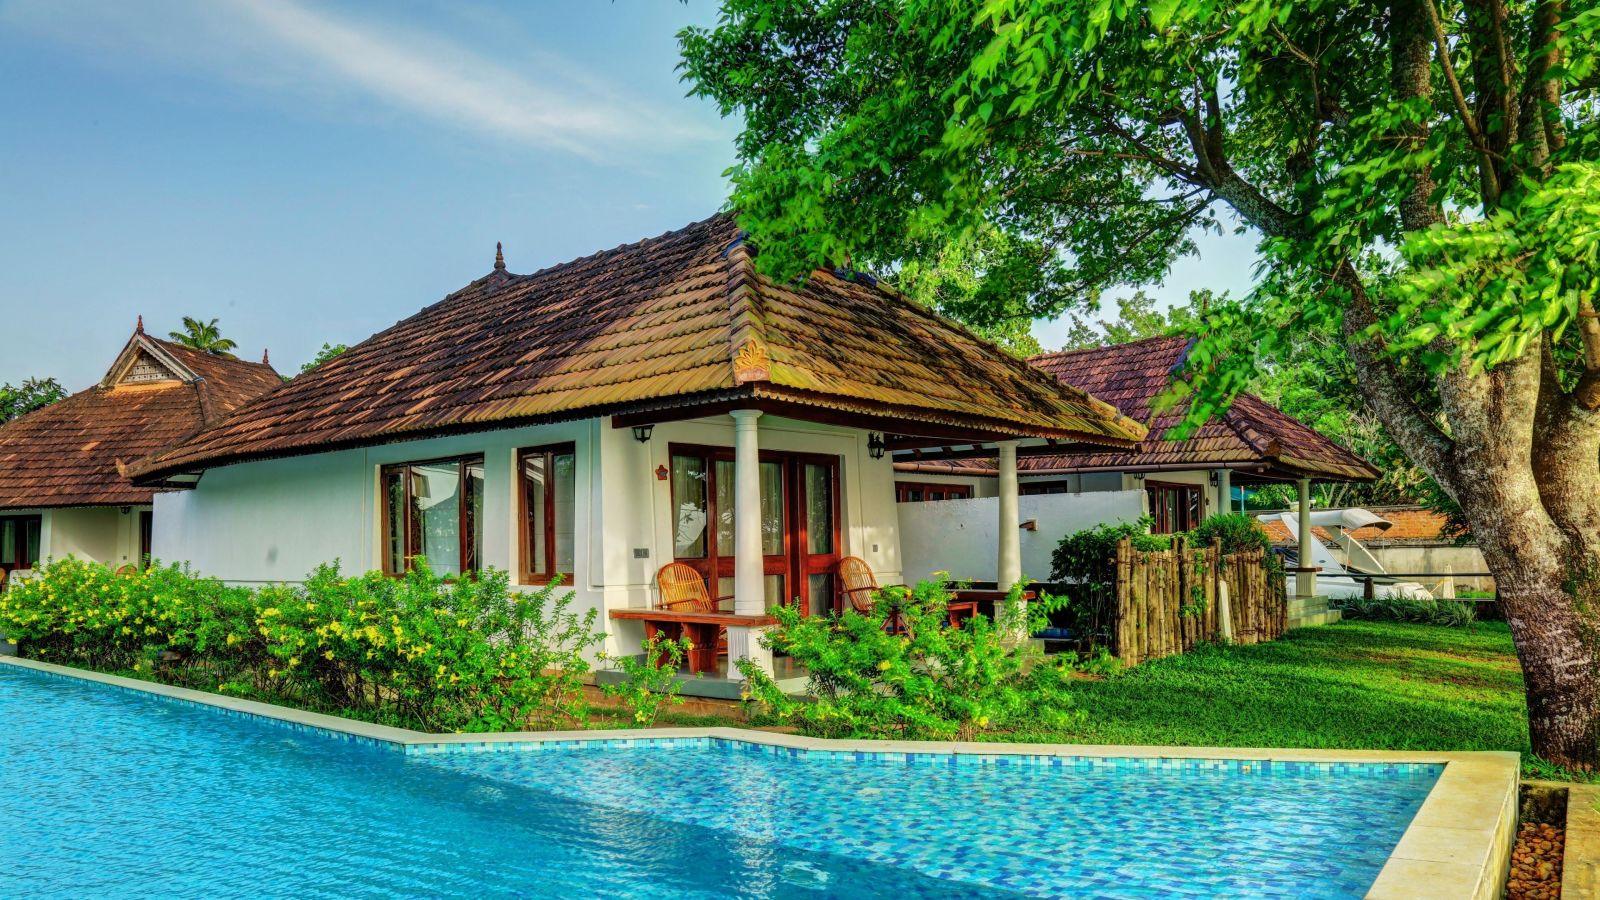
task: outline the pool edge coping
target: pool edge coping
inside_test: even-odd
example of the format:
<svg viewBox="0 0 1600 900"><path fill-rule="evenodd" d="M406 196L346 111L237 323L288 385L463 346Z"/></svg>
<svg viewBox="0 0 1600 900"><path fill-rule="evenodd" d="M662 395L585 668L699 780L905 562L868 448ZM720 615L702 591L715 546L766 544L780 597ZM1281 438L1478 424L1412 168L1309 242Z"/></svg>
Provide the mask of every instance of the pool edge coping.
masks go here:
<svg viewBox="0 0 1600 900"><path fill-rule="evenodd" d="M828 739L728 727L691 727L454 734L434 734L278 706L273 704L16 657L0 656L0 664L145 693L364 741L392 745L401 752L458 745L529 744L709 738L793 750L893 754L938 754L942 755L1236 760L1320 763L1395 763L1440 764L1445 767L1365 896L1370 900L1500 898L1508 871L1517 820L1517 790L1520 779L1520 754L1508 751L1372 751L1364 750L962 742Z"/></svg>

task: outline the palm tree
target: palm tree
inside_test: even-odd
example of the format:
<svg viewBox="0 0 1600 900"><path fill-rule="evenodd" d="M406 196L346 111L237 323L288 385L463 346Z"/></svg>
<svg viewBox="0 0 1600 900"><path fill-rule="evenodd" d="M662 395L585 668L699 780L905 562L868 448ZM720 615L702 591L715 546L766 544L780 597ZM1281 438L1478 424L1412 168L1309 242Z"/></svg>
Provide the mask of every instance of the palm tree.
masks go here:
<svg viewBox="0 0 1600 900"><path fill-rule="evenodd" d="M184 315L182 319L184 331L171 331L169 336L173 341L190 348L222 357L234 358L232 352L237 346L235 341L222 337L218 325L218 319L214 318L207 323Z"/></svg>

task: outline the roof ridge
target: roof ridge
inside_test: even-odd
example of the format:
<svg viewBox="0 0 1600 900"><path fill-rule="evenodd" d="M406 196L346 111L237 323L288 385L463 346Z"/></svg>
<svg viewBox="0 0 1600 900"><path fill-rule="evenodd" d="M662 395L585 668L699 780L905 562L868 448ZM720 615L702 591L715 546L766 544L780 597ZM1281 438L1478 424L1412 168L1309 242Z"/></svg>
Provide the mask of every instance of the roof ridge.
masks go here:
<svg viewBox="0 0 1600 900"><path fill-rule="evenodd" d="M721 253L727 264L728 281L725 288L729 315L729 350L734 384L771 380L771 362L766 331L765 307L759 288L760 282L746 242L746 234L742 230Z"/></svg>
<svg viewBox="0 0 1600 900"><path fill-rule="evenodd" d="M1106 352L1124 349L1142 344L1181 339L1186 340L1193 340L1193 336L1183 335L1157 335L1121 343L1042 352L1031 356L1026 359L1031 363L1042 360L1095 352Z"/></svg>

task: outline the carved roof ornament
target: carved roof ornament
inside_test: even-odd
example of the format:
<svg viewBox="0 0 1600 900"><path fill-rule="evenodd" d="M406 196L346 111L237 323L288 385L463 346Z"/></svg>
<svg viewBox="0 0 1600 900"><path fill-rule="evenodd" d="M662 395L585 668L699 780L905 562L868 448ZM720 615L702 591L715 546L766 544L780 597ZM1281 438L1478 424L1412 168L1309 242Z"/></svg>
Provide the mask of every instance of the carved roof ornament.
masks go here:
<svg viewBox="0 0 1600 900"><path fill-rule="evenodd" d="M742 344L734 359L735 381L739 383L770 380L770 358L764 344L757 340L751 339Z"/></svg>
<svg viewBox="0 0 1600 900"><path fill-rule="evenodd" d="M503 253L502 243L497 241L495 259L493 268L498 271L506 271L506 265Z"/></svg>

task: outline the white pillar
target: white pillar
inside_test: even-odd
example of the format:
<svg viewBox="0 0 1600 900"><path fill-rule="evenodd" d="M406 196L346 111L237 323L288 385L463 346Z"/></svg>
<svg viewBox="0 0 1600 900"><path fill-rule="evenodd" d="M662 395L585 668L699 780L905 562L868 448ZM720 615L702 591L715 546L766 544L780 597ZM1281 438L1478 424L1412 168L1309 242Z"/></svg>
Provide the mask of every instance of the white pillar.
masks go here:
<svg viewBox="0 0 1600 900"><path fill-rule="evenodd" d="M735 424L734 496L735 560L734 583L734 611L741 615L760 615L766 612L760 501L760 467L757 422L762 413L756 410L737 410L730 413ZM730 663L741 658L749 658L771 676L773 672L771 652L759 644L760 629L734 626L728 629L730 676L734 674Z"/></svg>
<svg viewBox="0 0 1600 900"><path fill-rule="evenodd" d="M1312 550L1314 537L1312 533L1310 482L1310 478L1302 478L1297 481L1298 498L1299 566L1303 571L1296 574L1296 597L1307 597L1314 596L1316 589L1316 574L1305 570L1313 567Z"/></svg>
<svg viewBox="0 0 1600 900"><path fill-rule="evenodd" d="M1225 468L1217 470L1217 479L1219 502L1216 512L1224 514L1232 513L1231 502L1231 470Z"/></svg>
<svg viewBox="0 0 1600 900"><path fill-rule="evenodd" d="M1017 441L998 442L999 459L998 466L998 546L997 587L1001 590L1007 590L1022 578L1020 554L1020 521L1018 508Z"/></svg>

